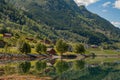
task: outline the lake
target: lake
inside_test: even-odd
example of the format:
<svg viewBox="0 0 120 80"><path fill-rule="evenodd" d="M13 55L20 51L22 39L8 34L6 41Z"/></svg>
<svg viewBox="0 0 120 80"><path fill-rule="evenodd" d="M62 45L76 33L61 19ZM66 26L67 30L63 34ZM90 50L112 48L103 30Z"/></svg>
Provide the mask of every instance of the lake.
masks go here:
<svg viewBox="0 0 120 80"><path fill-rule="evenodd" d="M24 80L28 80L29 77L29 80L35 80L31 78L34 77L35 79L36 80L120 80L120 60L117 58L86 58L88 59L74 60L69 60L65 59L61 60L55 59L50 60L50 59L37 60L31 61L10 61L6 63L7 62L2 61L0 64L0 80L6 80L4 79L6 76L7 80L21 80L19 79L15 79L15 77L24 76ZM25 77L26 76L28 77Z"/></svg>

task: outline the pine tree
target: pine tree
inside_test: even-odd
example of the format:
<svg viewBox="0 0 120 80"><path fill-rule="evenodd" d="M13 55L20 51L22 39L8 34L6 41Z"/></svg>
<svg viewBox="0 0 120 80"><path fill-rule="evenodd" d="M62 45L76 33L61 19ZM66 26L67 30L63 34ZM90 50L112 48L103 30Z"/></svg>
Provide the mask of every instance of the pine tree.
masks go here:
<svg viewBox="0 0 120 80"><path fill-rule="evenodd" d="M25 42L24 42L22 46L20 52L21 50L21 52L26 54L31 52L31 48L29 44Z"/></svg>

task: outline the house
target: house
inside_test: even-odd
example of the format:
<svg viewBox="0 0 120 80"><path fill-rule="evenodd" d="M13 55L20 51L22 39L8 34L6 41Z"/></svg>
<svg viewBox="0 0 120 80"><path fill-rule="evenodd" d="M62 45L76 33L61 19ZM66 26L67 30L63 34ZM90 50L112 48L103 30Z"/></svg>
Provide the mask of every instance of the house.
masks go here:
<svg viewBox="0 0 120 80"><path fill-rule="evenodd" d="M47 53L51 55L56 55L56 51L52 48L47 48Z"/></svg>
<svg viewBox="0 0 120 80"><path fill-rule="evenodd" d="M39 42L50 45L51 43L51 41L47 39L43 40L42 40Z"/></svg>
<svg viewBox="0 0 120 80"><path fill-rule="evenodd" d="M4 33L3 36L5 38L11 38L12 36L12 34L10 33Z"/></svg>
<svg viewBox="0 0 120 80"><path fill-rule="evenodd" d="M98 46L96 45L91 45L91 48L98 48Z"/></svg>
<svg viewBox="0 0 120 80"><path fill-rule="evenodd" d="M46 39L44 41L45 44L51 44L51 41Z"/></svg>
<svg viewBox="0 0 120 80"><path fill-rule="evenodd" d="M30 38L26 37L28 38L24 38L29 41L33 41L35 39L31 38Z"/></svg>
<svg viewBox="0 0 120 80"><path fill-rule="evenodd" d="M5 42L2 40L0 40L0 48L4 48L4 47L6 43L7 42Z"/></svg>

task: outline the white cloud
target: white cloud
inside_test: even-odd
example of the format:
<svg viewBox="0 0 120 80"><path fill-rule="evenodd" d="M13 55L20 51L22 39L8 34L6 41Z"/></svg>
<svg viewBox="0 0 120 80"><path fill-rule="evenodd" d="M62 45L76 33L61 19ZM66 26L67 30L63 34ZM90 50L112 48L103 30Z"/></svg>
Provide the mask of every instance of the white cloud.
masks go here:
<svg viewBox="0 0 120 80"><path fill-rule="evenodd" d="M73 0L79 5L77 6L83 5L87 6L96 2L100 0Z"/></svg>
<svg viewBox="0 0 120 80"><path fill-rule="evenodd" d="M107 7L112 3L110 2L104 2L106 3L102 4L103 7Z"/></svg>
<svg viewBox="0 0 120 80"><path fill-rule="evenodd" d="M115 21L111 22L113 25L120 28L120 22L113 22Z"/></svg>
<svg viewBox="0 0 120 80"><path fill-rule="evenodd" d="M120 0L116 0L114 4L114 7L120 9Z"/></svg>

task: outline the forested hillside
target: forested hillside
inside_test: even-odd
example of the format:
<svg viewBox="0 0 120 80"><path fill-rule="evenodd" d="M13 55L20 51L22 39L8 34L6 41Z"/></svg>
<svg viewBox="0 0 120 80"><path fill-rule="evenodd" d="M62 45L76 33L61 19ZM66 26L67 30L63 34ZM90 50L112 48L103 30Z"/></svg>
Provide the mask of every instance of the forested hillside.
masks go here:
<svg viewBox="0 0 120 80"><path fill-rule="evenodd" d="M6 20L18 25L20 26L15 26L20 30L25 30L29 33L32 33L40 35L39 37L48 37L49 39L53 39L62 38L69 41L74 41L74 42L78 41L87 42L93 44L99 44L102 42L120 41L120 29L119 29L115 27L108 21L102 18L97 15L90 12L83 6L78 7L76 3L72 0L5 0L6 2L4 6L0 8L4 9L2 8L5 6L9 7L7 8L3 11L1 10L0 12L3 17L3 14L5 18L0 21L2 21ZM12 25L10 29L14 29L12 28L16 27ZM11 12L8 14L6 14L6 11ZM8 5L13 5L12 7ZM0 3L3 4L1 1ZM15 17L10 17L13 16ZM6 24L5 22L4 24ZM12 12L14 13L11 13Z"/></svg>

